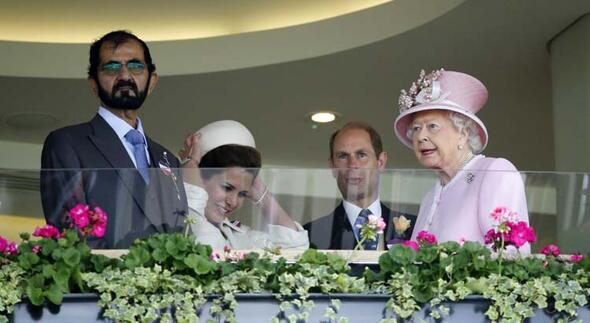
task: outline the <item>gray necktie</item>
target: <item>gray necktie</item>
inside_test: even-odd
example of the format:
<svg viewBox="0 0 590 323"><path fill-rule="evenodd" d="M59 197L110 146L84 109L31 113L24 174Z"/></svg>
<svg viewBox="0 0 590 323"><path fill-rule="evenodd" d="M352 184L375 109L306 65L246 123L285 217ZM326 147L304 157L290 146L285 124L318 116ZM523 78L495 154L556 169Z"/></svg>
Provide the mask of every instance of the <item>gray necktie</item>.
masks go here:
<svg viewBox="0 0 590 323"><path fill-rule="evenodd" d="M133 152L138 170L140 174L144 180L146 184L149 184L149 168L145 148L145 142L144 137L138 130L132 129L125 136L126 140L133 145Z"/></svg>

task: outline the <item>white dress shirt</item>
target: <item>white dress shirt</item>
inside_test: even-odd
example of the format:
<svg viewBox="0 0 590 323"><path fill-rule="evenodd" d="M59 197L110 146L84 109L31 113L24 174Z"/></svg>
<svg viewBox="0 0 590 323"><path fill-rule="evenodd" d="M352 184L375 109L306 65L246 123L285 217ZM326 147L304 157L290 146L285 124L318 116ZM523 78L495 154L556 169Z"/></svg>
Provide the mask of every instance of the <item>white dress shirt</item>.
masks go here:
<svg viewBox="0 0 590 323"><path fill-rule="evenodd" d="M98 113L116 133L119 139L125 148L129 156L136 168L137 168L137 163L135 159L133 145L126 140L125 136L128 132L134 128L130 126L127 122L117 116L105 108L101 106L98 111ZM147 158L148 165L150 164L150 160L149 156L147 139L146 138L142 126L141 120L137 117L137 126L136 130L140 132L144 138L145 146L145 150Z"/></svg>
<svg viewBox="0 0 590 323"><path fill-rule="evenodd" d="M210 245L215 250L222 249L227 245L234 249L260 249L279 246L285 249L307 249L309 246L309 240L307 232L299 223L295 222L297 230L294 230L285 226L269 224L266 232L254 230L244 225L238 224L227 219L217 226L209 222L204 214L208 198L207 192L201 187L184 182L189 209L189 215L195 218L196 223L191 224L191 230L195 236L197 242Z"/></svg>

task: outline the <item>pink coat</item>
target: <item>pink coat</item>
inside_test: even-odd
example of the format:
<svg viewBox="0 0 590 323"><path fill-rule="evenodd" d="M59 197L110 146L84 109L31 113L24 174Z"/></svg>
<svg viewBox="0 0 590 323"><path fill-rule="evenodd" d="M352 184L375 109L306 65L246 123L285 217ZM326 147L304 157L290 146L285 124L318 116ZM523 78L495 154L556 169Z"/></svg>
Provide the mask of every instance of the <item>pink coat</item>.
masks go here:
<svg viewBox="0 0 590 323"><path fill-rule="evenodd" d="M489 215L496 207L503 206L514 212L517 212L518 221L529 221L523 178L512 163L502 158L488 158L482 155L477 155L443 187L438 181L422 200L418 217L412 236L412 240L416 240L416 235L423 229L435 234L439 242L452 241L476 241L483 244L486 232L497 224ZM520 248L523 253L530 253L530 246L526 245Z"/></svg>

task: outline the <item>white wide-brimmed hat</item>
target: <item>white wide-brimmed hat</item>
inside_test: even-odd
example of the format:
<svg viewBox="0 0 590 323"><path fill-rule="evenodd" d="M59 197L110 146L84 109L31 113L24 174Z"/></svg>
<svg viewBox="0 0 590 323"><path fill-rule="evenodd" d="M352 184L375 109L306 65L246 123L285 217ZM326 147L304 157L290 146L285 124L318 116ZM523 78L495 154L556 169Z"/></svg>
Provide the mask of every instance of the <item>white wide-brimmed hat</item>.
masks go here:
<svg viewBox="0 0 590 323"><path fill-rule="evenodd" d="M394 131L399 140L407 147L412 148L412 142L407 136L408 129L415 113L430 110L445 110L457 112L467 117L475 122L478 128L478 133L483 147L477 153L482 152L488 142L488 135L486 127L476 114L487 102L488 92L484 84L473 76L461 72L447 71L441 69L427 74L422 70L418 80L414 82L408 91L402 90L398 101L400 114L394 122Z"/></svg>
<svg viewBox="0 0 590 323"><path fill-rule="evenodd" d="M201 157L210 151L220 146L230 144L234 144L252 147L252 148L256 148L254 138L251 132L241 123L233 120L220 120L208 124L197 131L201 136L199 141L201 154Z"/></svg>

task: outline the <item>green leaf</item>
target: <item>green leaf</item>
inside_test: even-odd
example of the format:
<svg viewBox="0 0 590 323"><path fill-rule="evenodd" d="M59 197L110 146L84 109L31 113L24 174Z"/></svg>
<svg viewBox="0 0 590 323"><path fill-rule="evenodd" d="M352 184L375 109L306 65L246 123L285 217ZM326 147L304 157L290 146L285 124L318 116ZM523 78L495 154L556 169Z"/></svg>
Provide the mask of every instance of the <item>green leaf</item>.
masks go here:
<svg viewBox="0 0 590 323"><path fill-rule="evenodd" d="M23 255L19 257L18 258L18 263L21 268L25 270L27 270L31 269L31 265L32 266L28 258Z"/></svg>
<svg viewBox="0 0 590 323"><path fill-rule="evenodd" d="M439 253L437 249L438 248L436 248L429 246L423 246L418 252L418 257L422 262L429 263L433 263L436 259L437 261Z"/></svg>
<svg viewBox="0 0 590 323"><path fill-rule="evenodd" d="M50 302L57 305L61 304L63 297L63 293L60 288L57 284L51 284L49 288L44 293L44 294Z"/></svg>
<svg viewBox="0 0 590 323"><path fill-rule="evenodd" d="M174 259L172 262L172 266L176 269L180 271L186 269L187 267L187 266L184 260L186 259Z"/></svg>
<svg viewBox="0 0 590 323"><path fill-rule="evenodd" d="M178 259L183 258L183 254L180 252L182 243L177 239L172 239L175 237L171 237L171 239L167 240L165 244L165 250L173 257Z"/></svg>
<svg viewBox="0 0 590 323"><path fill-rule="evenodd" d="M103 272L106 267L112 263L117 263L121 262L117 259L112 259L103 255L96 255L92 254L90 258L90 262L93 264L94 270L95 272L99 273Z"/></svg>
<svg viewBox="0 0 590 323"><path fill-rule="evenodd" d="M56 284L60 287L62 291L66 292L69 291L69 281L71 274L70 270L67 268L59 268L56 272L54 277L53 278Z"/></svg>
<svg viewBox="0 0 590 323"><path fill-rule="evenodd" d="M200 255L209 257L210 256L212 252L212 248L210 245L198 244L195 249L196 253L197 253Z"/></svg>
<svg viewBox="0 0 590 323"><path fill-rule="evenodd" d="M19 265L25 270L28 270L32 268L39 262L40 258L35 254L31 252L25 252L27 253L22 253L18 258Z"/></svg>
<svg viewBox="0 0 590 323"><path fill-rule="evenodd" d="M423 286L416 286L413 290L413 295L417 302L422 303L426 303L430 301L434 296L433 292L430 287L431 286L425 285L421 285Z"/></svg>
<svg viewBox="0 0 590 323"><path fill-rule="evenodd" d="M409 247L404 246L397 244L387 252L389 253L393 262L403 265L408 265L416 260L416 252Z"/></svg>
<svg viewBox="0 0 590 323"><path fill-rule="evenodd" d="M487 286L488 282L486 278L480 278L478 279L469 279L465 286L475 294L482 294L487 290Z"/></svg>
<svg viewBox="0 0 590 323"><path fill-rule="evenodd" d="M42 266L42 273L45 278L52 278L56 273L54 267L51 265L47 264Z"/></svg>
<svg viewBox="0 0 590 323"><path fill-rule="evenodd" d="M90 247L86 244L79 244L77 248L80 253L81 256L88 256L91 252L91 251Z"/></svg>
<svg viewBox="0 0 590 323"><path fill-rule="evenodd" d="M73 248L68 248L64 253L63 259L66 264L71 267L77 267L80 263L80 253L77 249Z"/></svg>
<svg viewBox="0 0 590 323"><path fill-rule="evenodd" d="M156 249L152 252L152 256L155 261L161 263L165 261L168 257L168 253L161 249Z"/></svg>
<svg viewBox="0 0 590 323"><path fill-rule="evenodd" d="M439 245L445 252L449 254L457 252L461 249L461 245L458 243L454 241L448 241Z"/></svg>
<svg viewBox="0 0 590 323"><path fill-rule="evenodd" d="M44 278L41 274L35 274L37 275L33 275L30 279L27 280L27 286L29 286L41 288L44 286L45 279Z"/></svg>
<svg viewBox="0 0 590 323"><path fill-rule="evenodd" d="M51 255L58 245L56 241L52 239L46 239L42 242L41 247L42 247L41 250L42 255L46 256Z"/></svg>
<svg viewBox="0 0 590 323"><path fill-rule="evenodd" d="M214 270L216 266L213 262L206 258L202 256L194 254L190 254L184 261L187 266L192 269L198 274L201 275L206 274Z"/></svg>
<svg viewBox="0 0 590 323"><path fill-rule="evenodd" d="M69 229L64 232L64 235L65 239L63 238L58 240L58 243L63 246L73 246L75 243L80 241L80 239L78 233L73 229ZM62 241L66 241L64 245Z"/></svg>
<svg viewBox="0 0 590 323"><path fill-rule="evenodd" d="M26 294L27 296L30 300L33 305L35 305L39 306L43 304L44 300L43 289L38 287L35 287L30 285L26 287Z"/></svg>
<svg viewBox="0 0 590 323"><path fill-rule="evenodd" d="M63 250L58 248L54 250L51 255L52 258L57 261L61 260L63 257Z"/></svg>
<svg viewBox="0 0 590 323"><path fill-rule="evenodd" d="M382 273L383 272L395 272L397 271L399 267L398 263L394 262L390 253L388 251L387 253L383 253L379 258L379 265Z"/></svg>
<svg viewBox="0 0 590 323"><path fill-rule="evenodd" d="M129 268L141 267L147 264L150 259L150 253L142 247L137 247L133 246L129 252L124 258L125 265Z"/></svg>

